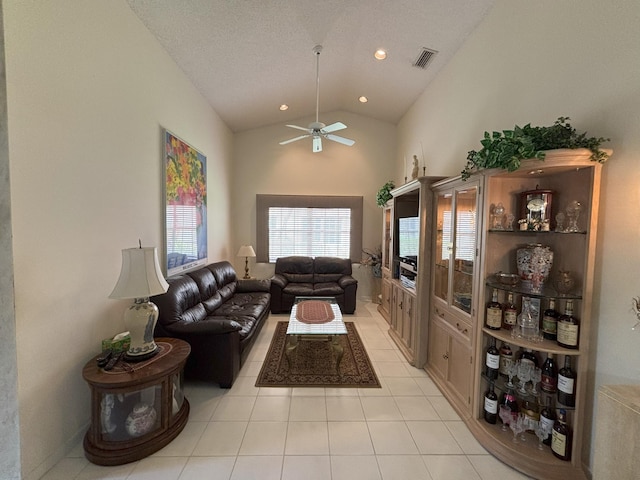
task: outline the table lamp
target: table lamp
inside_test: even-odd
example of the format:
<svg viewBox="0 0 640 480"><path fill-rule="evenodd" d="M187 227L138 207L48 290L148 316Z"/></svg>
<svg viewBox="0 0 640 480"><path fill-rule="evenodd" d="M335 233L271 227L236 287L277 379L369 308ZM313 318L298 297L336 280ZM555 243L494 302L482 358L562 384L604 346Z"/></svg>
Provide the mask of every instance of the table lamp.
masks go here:
<svg viewBox="0 0 640 480"><path fill-rule="evenodd" d="M169 286L163 276L158 261L156 247L144 247L140 244L139 248L122 249L122 267L120 275L115 287L109 298L116 299L134 299L134 303L125 311L124 318L126 329L130 331L131 340L130 347L123 357L128 361L141 361L151 357L157 353L157 346L154 341L153 334L158 315L158 309L156 305L148 300L150 296L166 292Z"/></svg>
<svg viewBox="0 0 640 480"><path fill-rule="evenodd" d="M245 274L243 279L250 279L248 263L248 258L256 256L254 249L251 245L242 245L239 250L237 254L238 257L245 257Z"/></svg>

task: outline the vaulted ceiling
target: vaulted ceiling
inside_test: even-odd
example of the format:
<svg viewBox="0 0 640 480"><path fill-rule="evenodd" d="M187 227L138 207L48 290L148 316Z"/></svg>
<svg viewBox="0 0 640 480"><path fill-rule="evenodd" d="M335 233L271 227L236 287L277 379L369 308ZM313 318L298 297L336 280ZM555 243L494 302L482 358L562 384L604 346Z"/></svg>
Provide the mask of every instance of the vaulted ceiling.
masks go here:
<svg viewBox="0 0 640 480"><path fill-rule="evenodd" d="M312 50L317 43L324 47L320 56L320 122L323 112L343 110L396 124L443 66L447 63L491 7L494 0L156 0L127 0L132 9L233 131L238 132L316 114L316 57ZM435 52L424 69L412 66L425 48ZM387 50L387 58L382 61L374 59L374 52L380 48ZM279 111L280 104L288 104L288 111ZM365 95L368 103L359 103L358 98Z"/></svg>

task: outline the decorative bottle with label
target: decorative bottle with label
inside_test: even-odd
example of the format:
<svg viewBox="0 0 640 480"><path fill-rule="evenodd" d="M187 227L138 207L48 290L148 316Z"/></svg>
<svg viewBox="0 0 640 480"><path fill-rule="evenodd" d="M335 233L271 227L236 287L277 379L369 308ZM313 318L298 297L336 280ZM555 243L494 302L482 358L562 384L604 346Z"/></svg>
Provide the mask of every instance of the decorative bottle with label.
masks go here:
<svg viewBox="0 0 640 480"><path fill-rule="evenodd" d="M551 393L555 393L557 389L558 376L556 362L555 362L551 353L548 353L545 361L542 367L541 388L544 392Z"/></svg>
<svg viewBox="0 0 640 480"><path fill-rule="evenodd" d="M498 402L498 398L494 390L494 383L490 382L489 388L484 397L484 417L485 421L491 424L496 424L497 422Z"/></svg>
<svg viewBox="0 0 640 480"><path fill-rule="evenodd" d="M513 352L510 346L506 343L502 343L499 351L500 355L500 364L499 371L500 375L505 376L503 377L508 377L508 370L510 366L513 362Z"/></svg>
<svg viewBox="0 0 640 480"><path fill-rule="evenodd" d="M512 331L512 337L521 338L526 340L537 341L539 338L539 324L536 318L534 317L531 306L531 299L528 297L522 297L522 309L520 314L517 318L517 325Z"/></svg>
<svg viewBox="0 0 640 480"><path fill-rule="evenodd" d="M493 288L492 296L492 300L487 304L486 313L486 326L490 329L497 330L501 330L502 320L502 310L501 305L498 301L498 290Z"/></svg>
<svg viewBox="0 0 640 480"><path fill-rule="evenodd" d="M576 387L575 383L576 379L576 374L571 365L571 357L567 355L565 357L565 363L563 368L559 370L558 376L557 393L558 402L568 407L574 407L576 399Z"/></svg>
<svg viewBox="0 0 640 480"><path fill-rule="evenodd" d="M546 404L540 412L540 421L543 428L549 433L548 437L543 440L543 444L547 445L551 445L551 432L552 432L556 417L555 413L555 409L553 406L553 396L546 396Z"/></svg>
<svg viewBox="0 0 640 480"><path fill-rule="evenodd" d="M491 380L495 380L498 376L500 364L500 357L498 349L496 347L496 341L494 337L490 337L490 341L489 346L486 351L485 360L485 373L487 377Z"/></svg>
<svg viewBox="0 0 640 480"><path fill-rule="evenodd" d="M557 344L566 348L574 349L578 349L579 329L580 323L578 319L573 316L573 300L570 299L566 301L565 313L559 317L557 327Z"/></svg>
<svg viewBox="0 0 640 480"><path fill-rule="evenodd" d="M567 423L566 414L566 409L560 409L559 412L558 417L554 425L552 434L551 447L555 456L562 460L567 461L571 460L572 434L571 429Z"/></svg>
<svg viewBox="0 0 640 480"><path fill-rule="evenodd" d="M503 307L502 328L509 330L513 329L516 325L517 321L517 310L514 301L513 292L508 292L507 300Z"/></svg>
<svg viewBox="0 0 640 480"><path fill-rule="evenodd" d="M543 313L542 326L543 338L555 341L557 338L557 324L559 313L555 309L555 300L550 298L549 302L549 306Z"/></svg>
<svg viewBox="0 0 640 480"><path fill-rule="evenodd" d="M510 408L512 417L517 420L519 412L519 406L515 394L513 387L507 387L507 391L504 393L500 403L500 405L505 405Z"/></svg>

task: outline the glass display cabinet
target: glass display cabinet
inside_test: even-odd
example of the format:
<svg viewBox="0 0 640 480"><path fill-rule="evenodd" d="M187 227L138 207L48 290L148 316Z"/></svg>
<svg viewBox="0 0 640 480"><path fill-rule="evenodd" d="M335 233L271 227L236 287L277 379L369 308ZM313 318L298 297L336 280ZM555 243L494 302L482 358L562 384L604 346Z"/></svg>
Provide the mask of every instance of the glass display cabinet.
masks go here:
<svg viewBox="0 0 640 480"><path fill-rule="evenodd" d="M160 338L155 340L160 352L148 360L137 363L118 362L112 370L107 371L97 366L96 356L86 364L83 370L83 377L91 389L91 425L83 441L86 456L91 462L101 465L118 465L138 460L155 452L166 445L182 431L188 419L189 404L184 395L183 380L183 369L190 350L189 344L181 340L170 338Z"/></svg>

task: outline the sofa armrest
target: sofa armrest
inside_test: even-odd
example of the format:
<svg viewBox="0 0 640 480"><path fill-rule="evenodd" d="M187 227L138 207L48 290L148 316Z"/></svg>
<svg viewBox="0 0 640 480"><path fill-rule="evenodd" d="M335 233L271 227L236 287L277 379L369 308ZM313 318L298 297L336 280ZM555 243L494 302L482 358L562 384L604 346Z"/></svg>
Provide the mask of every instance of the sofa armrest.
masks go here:
<svg viewBox="0 0 640 480"><path fill-rule="evenodd" d="M268 279L238 279L237 289L236 291L240 293L265 292L267 293L270 292L270 285L271 281Z"/></svg>
<svg viewBox="0 0 640 480"><path fill-rule="evenodd" d="M195 322L178 322L171 325L170 333L187 336L192 335L217 335L226 334L242 330L242 326L237 322L228 318L211 316L201 321Z"/></svg>
<svg viewBox="0 0 640 480"><path fill-rule="evenodd" d="M288 283L287 279L283 276L279 274L274 274L271 279L271 284L276 286L280 288L281 290L285 288Z"/></svg>
<svg viewBox="0 0 640 480"><path fill-rule="evenodd" d="M357 280L350 275L344 275L338 280L338 284L341 288L346 289L348 286L353 285L357 285Z"/></svg>

